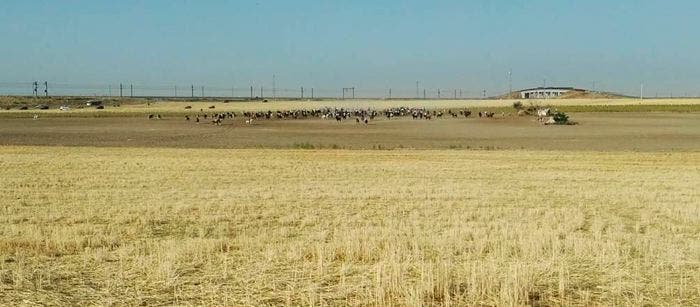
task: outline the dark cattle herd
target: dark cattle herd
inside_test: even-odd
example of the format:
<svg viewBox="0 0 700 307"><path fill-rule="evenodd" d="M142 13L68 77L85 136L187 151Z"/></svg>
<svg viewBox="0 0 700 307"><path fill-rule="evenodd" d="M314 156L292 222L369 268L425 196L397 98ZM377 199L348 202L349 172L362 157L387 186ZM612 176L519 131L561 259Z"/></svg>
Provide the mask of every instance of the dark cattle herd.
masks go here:
<svg viewBox="0 0 700 307"><path fill-rule="evenodd" d="M406 107L396 107L382 110L363 109L330 108L268 111L220 112L207 112L201 109L197 113L183 116L186 121L193 121L197 123L210 123L216 125L220 125L227 120L233 120L239 116L245 118L245 124L251 124L256 121L265 120L294 120L315 118L333 120L339 123L346 120L354 120L358 124L368 124L377 118L393 119L396 118L406 118L410 117L415 120L429 120L445 118L467 118L472 116L472 111L465 109L454 110L450 109L444 110L428 110L424 108ZM495 113L486 111L479 111L477 117L484 118L493 118ZM162 119L161 115L157 114L149 114L148 119ZM185 109L191 109L191 106L186 106ZM214 109L213 106L208 109Z"/></svg>

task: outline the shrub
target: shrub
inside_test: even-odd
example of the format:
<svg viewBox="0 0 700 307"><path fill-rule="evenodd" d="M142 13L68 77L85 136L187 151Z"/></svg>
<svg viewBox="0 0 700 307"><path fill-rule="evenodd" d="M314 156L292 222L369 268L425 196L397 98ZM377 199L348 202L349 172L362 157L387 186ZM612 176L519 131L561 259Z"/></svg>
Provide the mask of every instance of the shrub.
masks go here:
<svg viewBox="0 0 700 307"><path fill-rule="evenodd" d="M315 149L315 146L312 144L308 142L304 142L302 143L296 143L292 146L295 148L300 149Z"/></svg>
<svg viewBox="0 0 700 307"><path fill-rule="evenodd" d="M569 118L567 114L563 112L557 111L556 111L553 116L554 121L559 124L563 124L568 122Z"/></svg>

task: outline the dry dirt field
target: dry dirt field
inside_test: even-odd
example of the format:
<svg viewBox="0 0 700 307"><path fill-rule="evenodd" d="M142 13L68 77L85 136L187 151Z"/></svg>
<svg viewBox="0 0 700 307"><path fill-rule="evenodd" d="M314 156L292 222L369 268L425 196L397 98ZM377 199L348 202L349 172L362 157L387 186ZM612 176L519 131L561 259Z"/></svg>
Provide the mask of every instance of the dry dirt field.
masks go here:
<svg viewBox="0 0 700 307"><path fill-rule="evenodd" d="M617 113L574 113L570 116L580 124L572 126L543 126L531 117L513 117L490 119L467 118L432 120L393 119L379 119L366 126L349 120L339 124L332 120L313 119L305 120L261 120L247 126L241 117L232 122L228 120L220 127L204 122L197 124L182 117L166 117L162 120L149 120L145 117L67 118L0 118L0 145L53 145L76 146L149 147L209 148L307 148L382 149L410 148L421 149L504 149L634 151L700 151L700 113Z"/></svg>
<svg viewBox="0 0 700 307"><path fill-rule="evenodd" d="M700 306L700 115L695 104L675 101L640 107L617 102L612 106L589 100L567 106L590 111L569 113L578 126L543 126L529 117L416 120L407 119L377 120L366 126L330 120L262 120L246 126L241 118L220 126L184 121L183 102L167 102L156 106L130 105L108 110L45 111L35 120L30 117L36 110L0 112L0 305L412 305L550 306L555 305L659 305ZM218 103L216 110L244 110L251 105ZM166 115L163 120L149 120L143 116L156 110ZM193 101L192 106L205 108L209 103ZM286 102L265 105L284 108Z"/></svg>

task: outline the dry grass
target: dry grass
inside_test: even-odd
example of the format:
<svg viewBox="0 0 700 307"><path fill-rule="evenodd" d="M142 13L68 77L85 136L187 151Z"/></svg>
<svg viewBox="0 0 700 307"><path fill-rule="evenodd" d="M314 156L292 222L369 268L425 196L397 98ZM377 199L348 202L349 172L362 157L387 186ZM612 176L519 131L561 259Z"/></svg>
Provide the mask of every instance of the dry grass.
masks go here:
<svg viewBox="0 0 700 307"><path fill-rule="evenodd" d="M110 305L160 304L245 305L412 305L433 304L456 305L700 305L700 192L700 153L608 153L509 151L369 151L135 149L36 147L0 147L0 200L0 304Z"/></svg>
<svg viewBox="0 0 700 307"><path fill-rule="evenodd" d="M541 106L570 107L579 112L596 112L605 111L605 107L616 107L619 111L621 106L628 106L620 111L646 111L650 106L653 110L666 111L698 111L697 107L700 103L700 99L646 99L642 101L638 99L556 99L540 100L536 99L526 100L401 100L335 100L313 101L278 101L264 102L256 101L234 102L225 103L221 101L204 102L200 101L160 101L147 103L140 100L133 100L125 99L123 104L119 107L112 107L120 101L109 101L105 110L97 110L93 108L73 109L68 112L57 110L58 106L54 105L51 110L40 110L32 109L35 105L40 104L42 99L22 103L29 106L30 110L0 110L0 117L29 116L38 112L44 116L141 116L147 113L177 115L199 112L200 109L209 112L230 112L305 109L309 109L329 107L334 108L366 108L383 109L400 106L413 107L423 107L431 109L455 109L466 108L509 112L513 111L512 106L514 101L523 101L525 106L532 104ZM13 98L5 96L5 103L10 104ZM183 109L186 105L193 106L190 110ZM216 109L207 109L213 105ZM30 98L21 98L25 100Z"/></svg>
<svg viewBox="0 0 700 307"><path fill-rule="evenodd" d="M648 99L641 101L637 99L538 99L525 100L515 99L491 100L370 100L357 99L357 100L313 101L274 101L266 103L256 102L249 102L213 103L218 107L227 107L233 110L304 109L316 108L320 106L354 108L374 108L381 109L399 106L418 107L425 107L439 109L445 108L478 107L512 107L514 101L522 101L526 105L530 103L541 105L564 106L597 105L636 105L640 104L657 105L693 105L700 104L700 99ZM194 108L205 108L213 104L206 102L184 102ZM179 108L183 106L183 102L158 102L157 105L167 107L169 106Z"/></svg>

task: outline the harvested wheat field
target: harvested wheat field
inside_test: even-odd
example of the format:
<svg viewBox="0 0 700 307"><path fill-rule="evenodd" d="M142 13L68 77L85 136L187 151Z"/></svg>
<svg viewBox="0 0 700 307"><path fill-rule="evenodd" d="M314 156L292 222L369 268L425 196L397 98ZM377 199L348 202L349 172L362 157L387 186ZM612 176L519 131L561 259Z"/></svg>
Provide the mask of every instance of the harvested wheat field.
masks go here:
<svg viewBox="0 0 700 307"><path fill-rule="evenodd" d="M0 148L0 194L0 305L376 305L674 305L691 306L700 304L700 152L656 153L512 150L298 150L47 147L4 146Z"/></svg>

